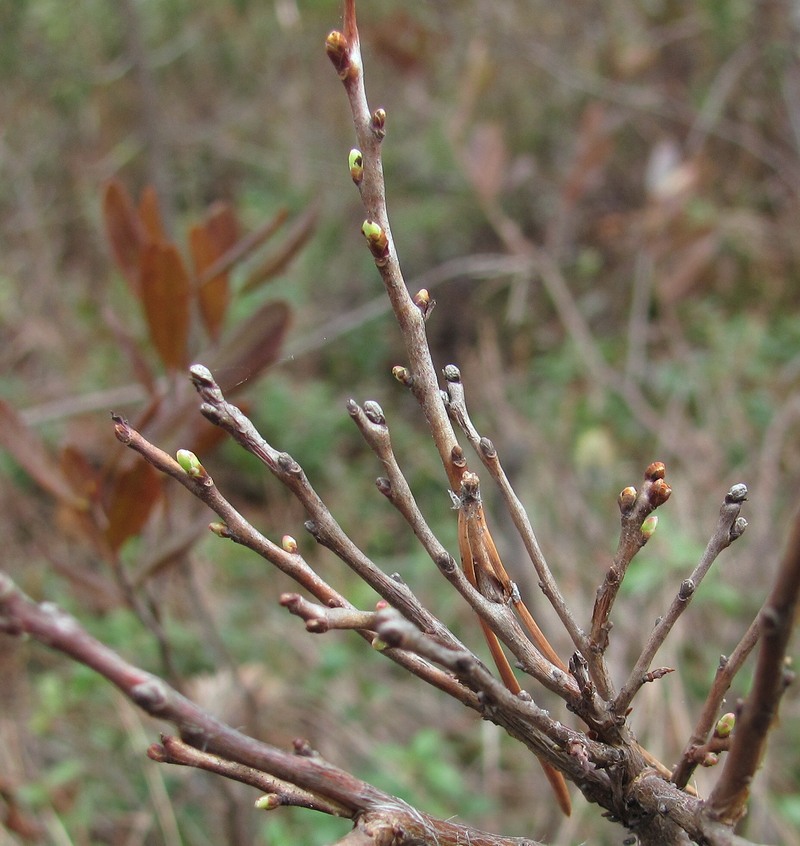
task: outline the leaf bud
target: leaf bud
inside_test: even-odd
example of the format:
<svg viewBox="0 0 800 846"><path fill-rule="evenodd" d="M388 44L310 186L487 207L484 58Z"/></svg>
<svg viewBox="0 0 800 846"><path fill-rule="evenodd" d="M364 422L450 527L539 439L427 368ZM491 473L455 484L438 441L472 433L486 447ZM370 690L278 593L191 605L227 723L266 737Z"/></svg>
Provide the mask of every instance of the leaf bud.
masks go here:
<svg viewBox="0 0 800 846"><path fill-rule="evenodd" d="M408 368L398 365L397 365L392 368L392 374L395 379L406 387L410 387L412 383L412 376Z"/></svg>
<svg viewBox="0 0 800 846"><path fill-rule="evenodd" d="M729 712L720 717L714 729L714 735L719 738L726 738L730 736L735 726L736 718L735 713Z"/></svg>
<svg viewBox="0 0 800 846"><path fill-rule="evenodd" d="M386 113L383 108L379 108L372 114L371 121L371 128L376 137L381 141L385 136L386 132L385 127L386 117Z"/></svg>
<svg viewBox="0 0 800 846"><path fill-rule="evenodd" d="M295 538L287 534L282 537L281 542L281 546L284 551L291 554L297 554L298 550L298 546L297 542Z"/></svg>
<svg viewBox="0 0 800 846"><path fill-rule="evenodd" d="M672 492L671 486L662 478L656 478L652 483L648 491L648 499L653 508L657 508L668 500Z"/></svg>
<svg viewBox="0 0 800 846"><path fill-rule="evenodd" d="M370 250L378 267L383 267L388 262L389 254L389 244L387 235L381 226L374 221L366 220L362 226L362 232L366 239Z"/></svg>
<svg viewBox="0 0 800 846"><path fill-rule="evenodd" d="M363 173L364 167L363 156L360 150L353 148L349 154L349 166L351 177L356 185L360 185L363 179Z"/></svg>
<svg viewBox="0 0 800 846"><path fill-rule="evenodd" d="M339 76L342 80L346 79L351 70L352 65L350 57L350 47L347 39L341 31L333 30L328 34L325 44L326 53L334 66Z"/></svg>
<svg viewBox="0 0 800 846"><path fill-rule="evenodd" d="M659 461L654 461L649 465L645 471L644 478L650 481L654 481L657 479L662 479L665 477L666 469L664 463Z"/></svg>
<svg viewBox="0 0 800 846"><path fill-rule="evenodd" d="M371 643L372 648L377 651L381 652L388 648L388 644L382 640L376 635L373 639Z"/></svg>
<svg viewBox="0 0 800 846"><path fill-rule="evenodd" d="M725 503L742 503L747 499L748 493L747 485L739 483L732 486L725 497Z"/></svg>
<svg viewBox="0 0 800 846"><path fill-rule="evenodd" d="M623 515L627 514L634 506L637 496L637 492L635 488L631 486L628 486L621 491L618 497L618 504L620 511Z"/></svg>
<svg viewBox="0 0 800 846"><path fill-rule="evenodd" d="M413 298L413 301L420 311L425 321L427 321L436 305L436 300L431 297L429 291L423 287Z"/></svg>
<svg viewBox="0 0 800 846"><path fill-rule="evenodd" d="M221 538L228 539L232 537L230 530L224 522L211 522L208 527L210 531Z"/></svg>
<svg viewBox="0 0 800 846"><path fill-rule="evenodd" d="M640 530L643 542L647 542L651 538L655 531L658 523L658 516L651 513L643 522Z"/></svg>
<svg viewBox="0 0 800 846"><path fill-rule="evenodd" d="M738 516L734 522L729 532L729 538L731 542L739 538L745 531L748 525L747 521L744 517Z"/></svg>
<svg viewBox="0 0 800 846"><path fill-rule="evenodd" d="M719 758L718 754L711 752L706 753L701 762L701 766L708 768L708 767L712 767L718 764Z"/></svg>
<svg viewBox="0 0 800 846"><path fill-rule="evenodd" d="M205 469L195 454L189 450L183 449L177 450L176 458L178 463L184 471L191 477L196 478L203 477L208 475Z"/></svg>
<svg viewBox="0 0 800 846"><path fill-rule="evenodd" d="M276 794L266 794L259 797L254 803L254 807L259 810L273 810L281 806L280 797Z"/></svg>

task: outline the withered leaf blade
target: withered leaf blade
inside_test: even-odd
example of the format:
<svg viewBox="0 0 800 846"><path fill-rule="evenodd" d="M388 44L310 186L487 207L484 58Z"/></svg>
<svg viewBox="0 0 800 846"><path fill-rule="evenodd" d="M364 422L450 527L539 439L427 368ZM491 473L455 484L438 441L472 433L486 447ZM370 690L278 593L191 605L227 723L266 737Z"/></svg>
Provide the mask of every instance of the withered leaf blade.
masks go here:
<svg viewBox="0 0 800 846"><path fill-rule="evenodd" d="M115 261L134 294L140 296L140 265L141 253L146 237L144 228L136 213L133 203L127 191L119 180L113 179L106 184L103 199L103 214L107 235Z"/></svg>
<svg viewBox="0 0 800 846"><path fill-rule="evenodd" d="M168 241L165 231L156 190L152 185L147 185L144 189L140 198L138 213L142 224L147 234L147 240L154 241Z"/></svg>
<svg viewBox="0 0 800 846"><path fill-rule="evenodd" d="M291 319L290 310L285 301L268 302L243 323L237 326L234 333L229 337L218 352L199 359L211 362L210 367L223 391L228 393L245 386L262 375L263 371L277 360Z"/></svg>
<svg viewBox="0 0 800 846"><path fill-rule="evenodd" d="M151 339L161 360L167 369L173 371L184 367L186 363L190 313L190 281L183 259L173 243L148 243L142 254L141 279L141 295L146 319Z"/></svg>
<svg viewBox="0 0 800 846"><path fill-rule="evenodd" d="M233 209L228 203L214 203L203 224L191 228L189 238L196 276L199 280L220 258L228 253L238 240L238 222ZM229 302L229 276L226 268L199 285L197 291L201 317L211 339L216 342L219 338Z"/></svg>
<svg viewBox="0 0 800 846"><path fill-rule="evenodd" d="M242 288L243 293L254 290L277 276L286 269L292 260L310 239L315 230L318 216L318 206L312 206L291 226L284 241L277 251L266 257L249 275Z"/></svg>
<svg viewBox="0 0 800 846"><path fill-rule="evenodd" d="M58 500L78 509L86 508L86 499L73 489L59 465L57 457L49 451L44 442L13 407L0 397L0 446L6 449L19 466L39 485Z"/></svg>
<svg viewBox="0 0 800 846"><path fill-rule="evenodd" d="M107 510L108 523L106 531L106 539L112 550L117 551L127 539L139 533L145 525L161 494L161 477L152 466L143 461L138 461L117 476Z"/></svg>

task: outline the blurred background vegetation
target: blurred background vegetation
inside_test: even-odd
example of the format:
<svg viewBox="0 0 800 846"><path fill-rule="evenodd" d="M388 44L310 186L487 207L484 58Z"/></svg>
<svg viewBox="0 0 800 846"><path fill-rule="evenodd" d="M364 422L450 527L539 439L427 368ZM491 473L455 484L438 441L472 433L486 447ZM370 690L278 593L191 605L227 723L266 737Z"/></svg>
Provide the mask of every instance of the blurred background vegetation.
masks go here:
<svg viewBox="0 0 800 846"><path fill-rule="evenodd" d="M410 288L429 287L439 303L428 324L437 365L459 364L478 429L495 441L569 601L584 622L616 541L616 495L654 459L665 460L674 492L652 541L633 565L614 616L611 659L621 684L653 622L700 556L730 484L747 483L749 530L718 564L656 662L680 670L642 692L630 719L643 742L666 762L676 761L722 653L730 652L764 598L800 482L800 350L798 201L800 197L800 12L789 0L610 0L603 2L362 0L360 20L371 104L388 110L385 165L394 236ZM0 5L0 371L0 397L21 413L17 423L72 478L101 478L121 459L107 415L110 408L138 422L156 390L164 404L186 387L162 372L137 303L113 261L102 217L103 186L115 177L137 198L148 184L156 189L165 228L184 251L188 230L216 200L229 203L248 232L285 209L292 221L317 208L316 229L265 284L244 292L248 262L233 272L228 337L264 302L287 302L293 316L276 364L264 374L240 365L229 374L268 441L294 455L344 527L385 570L396 571L472 646L481 649L473 616L448 590L371 483L381 470L360 441L343 407L347 397L378 400L386 411L398 454L428 518L452 550L455 528L444 479L415 405L389 373L404 357L359 229L363 214L345 163L353 136L344 95L321 45L340 17L338 0L17 0ZM331 760L434 813L496 830L568 843L620 843L623 835L578 798L572 820L558 820L538 768L513 742L341 633L314 639L275 605L289 583L250 554L204 534L210 514L167 483L145 521L111 549L87 540L87 529L12 449L0 453L2 563L31 595L64 604L114 649L172 680L220 716L280 745L302 735ZM0 844L322 844L344 834L347 825L305 812L255 813L252 792L210 776L154 766L143 754L160 730L93 675L34 645L0 641ZM223 492L274 540L289 532L325 577L363 607L375 600L304 534L302 512L257 464L227 443L214 450L199 455ZM743 832L763 841L800 844L800 697L792 688L760 779ZM567 655L501 512L493 511L509 565ZM175 424L159 432L164 448L184 447ZM747 692L748 668L730 693L729 706ZM697 776L701 792L713 783L714 771ZM165 554L166 538L185 539Z"/></svg>

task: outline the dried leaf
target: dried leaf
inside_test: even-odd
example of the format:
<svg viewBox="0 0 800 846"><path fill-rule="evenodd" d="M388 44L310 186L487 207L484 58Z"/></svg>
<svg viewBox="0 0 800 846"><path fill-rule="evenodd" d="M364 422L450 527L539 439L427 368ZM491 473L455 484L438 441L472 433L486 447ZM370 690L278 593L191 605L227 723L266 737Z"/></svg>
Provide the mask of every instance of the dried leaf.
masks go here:
<svg viewBox="0 0 800 846"><path fill-rule="evenodd" d="M287 330L290 324L290 311L286 302L268 302L246 321L235 328L235 332L227 341L216 355L212 354L202 359L210 361L210 367L222 389L226 394L259 377L266 368L277 360Z"/></svg>
<svg viewBox="0 0 800 846"><path fill-rule="evenodd" d="M465 164L471 182L482 201L492 202L504 186L508 169L508 154L502 127L494 123L482 123L475 127L465 151Z"/></svg>
<svg viewBox="0 0 800 846"><path fill-rule="evenodd" d="M186 365L190 311L190 280L183 260L173 243L150 243L145 248L142 255L141 280L141 295L150 336L162 362L168 370L176 370Z"/></svg>
<svg viewBox="0 0 800 846"><path fill-rule="evenodd" d="M115 479L113 492L107 509L108 525L106 531L106 538L113 551L117 551L127 539L139 533L146 523L161 494L161 477L152 466L142 461L137 461L131 468L123 472Z"/></svg>
<svg viewBox="0 0 800 846"><path fill-rule="evenodd" d="M115 261L135 295L140 296L140 270L141 252L146 238L145 231L136 213L132 200L121 182L115 179L106 184L103 200L103 213L107 235Z"/></svg>
<svg viewBox="0 0 800 846"><path fill-rule="evenodd" d="M138 213L142 224L147 234L147 240L152 241L167 241L168 239L166 235L160 210L157 194L155 189L151 184L145 187L140 199Z"/></svg>
<svg viewBox="0 0 800 846"><path fill-rule="evenodd" d="M85 509L88 502L72 486L60 467L57 459L48 449L36 432L28 425L14 408L0 397L0 446L4 447L25 472L44 489L58 500L78 509Z"/></svg>
<svg viewBox="0 0 800 846"><path fill-rule="evenodd" d="M314 205L300 217L290 229L282 246L265 260L251 273L243 286L242 291L247 292L254 290L283 271L311 237L316 227L318 212L318 208Z"/></svg>
<svg viewBox="0 0 800 846"><path fill-rule="evenodd" d="M233 248L238 238L238 223L232 207L226 203L215 203L203 224L194 227L190 230L189 237L196 277L199 278ZM229 302L229 281L227 271L221 271L198 287L198 299L201 317L211 339L216 341L219 337Z"/></svg>

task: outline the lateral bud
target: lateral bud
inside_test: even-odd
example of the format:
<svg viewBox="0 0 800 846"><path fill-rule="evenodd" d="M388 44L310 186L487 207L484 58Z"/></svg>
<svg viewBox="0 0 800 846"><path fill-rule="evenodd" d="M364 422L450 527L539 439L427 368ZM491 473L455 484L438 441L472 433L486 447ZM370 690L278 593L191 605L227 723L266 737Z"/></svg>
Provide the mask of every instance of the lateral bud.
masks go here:
<svg viewBox="0 0 800 846"><path fill-rule="evenodd" d="M292 554L296 554L298 551L298 546L297 542L295 538L287 534L282 537L281 544L282 549L286 552Z"/></svg>
<svg viewBox="0 0 800 846"><path fill-rule="evenodd" d="M729 712L720 717L714 729L714 735L719 738L728 738L734 730L736 719L735 713Z"/></svg>
<svg viewBox="0 0 800 846"><path fill-rule="evenodd" d="M227 525L222 522L211 522L208 527L210 531L219 537L225 539L230 539L232 535Z"/></svg>
<svg viewBox="0 0 800 846"><path fill-rule="evenodd" d="M658 516L651 513L643 522L640 530L643 544L645 543L651 538L655 531L658 523Z"/></svg>
<svg viewBox="0 0 800 846"><path fill-rule="evenodd" d="M431 297L429 291L423 287L413 298L413 302L419 309L424 320L427 321L436 305L436 300Z"/></svg>
<svg viewBox="0 0 800 846"><path fill-rule="evenodd" d="M648 499L653 508L657 508L668 500L672 492L671 486L662 478L656 478L652 482L648 492Z"/></svg>
<svg viewBox="0 0 800 846"><path fill-rule="evenodd" d="M665 464L660 461L654 461L649 465L645 471L644 477L646 480L653 481L664 478L666 471Z"/></svg>
<svg viewBox="0 0 800 846"><path fill-rule="evenodd" d="M378 108L373 112L371 119L371 127L372 131L379 140L382 140L386 134L385 126L386 118L386 111L382 108Z"/></svg>
<svg viewBox="0 0 800 846"><path fill-rule="evenodd" d="M387 234L380 225L374 221L366 220L362 226L362 232L366 239L370 250L378 267L382 267L387 264L389 257L389 244Z"/></svg>
<svg viewBox="0 0 800 846"><path fill-rule="evenodd" d="M411 387L413 380L411 373L406 367L399 365L395 365L392 369L392 375L396 380L406 387Z"/></svg>
<svg viewBox="0 0 800 846"><path fill-rule="evenodd" d="M635 488L631 486L628 486L621 491L618 497L618 505L621 513L624 515L628 514L632 509L636 501L637 496L637 492Z"/></svg>
<svg viewBox="0 0 800 846"><path fill-rule="evenodd" d="M197 478L202 478L209 475L195 454L189 450L181 449L176 452L176 460L181 467L190 477Z"/></svg>
<svg viewBox="0 0 800 846"><path fill-rule="evenodd" d="M348 160L351 177L356 185L360 185L363 179L363 173L364 169L363 156L360 150L354 148L350 151Z"/></svg>
<svg viewBox="0 0 800 846"><path fill-rule="evenodd" d="M328 35L325 42L325 46L326 52L340 78L344 81L354 72L354 67L351 61L350 54L350 45L343 33L337 30L333 30Z"/></svg>

